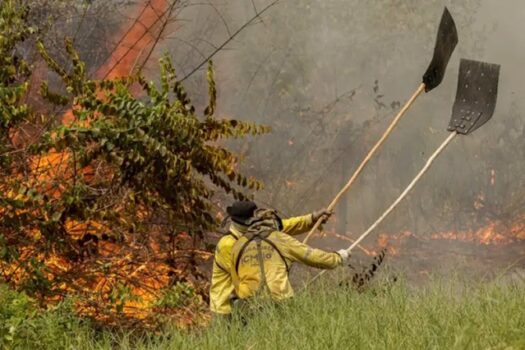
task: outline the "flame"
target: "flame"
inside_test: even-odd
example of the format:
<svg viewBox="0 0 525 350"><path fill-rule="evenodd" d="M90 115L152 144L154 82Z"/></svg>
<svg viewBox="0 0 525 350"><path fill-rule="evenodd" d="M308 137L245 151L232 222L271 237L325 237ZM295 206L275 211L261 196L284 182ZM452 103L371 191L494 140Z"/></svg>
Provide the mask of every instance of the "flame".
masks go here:
<svg viewBox="0 0 525 350"><path fill-rule="evenodd" d="M378 246L379 250L386 249L390 255L398 255L398 249L390 242L401 241L413 235L410 231L405 231L400 234L394 235L389 235L384 233L380 234L377 239L376 244ZM376 255L378 253L371 249L372 255Z"/></svg>
<svg viewBox="0 0 525 350"><path fill-rule="evenodd" d="M434 233L427 237L418 236L417 238L421 240L445 240L458 241L480 245L506 245L525 240L525 221L521 217L509 229L504 223L496 221L490 222L488 224L477 229L458 231L446 231ZM395 243L396 245L400 245L403 239L413 235L412 233L408 232L401 235L389 235L390 241ZM384 245L384 238L379 238L377 242L378 247Z"/></svg>
<svg viewBox="0 0 525 350"><path fill-rule="evenodd" d="M476 230L469 230L456 232L450 231L431 234L431 239L436 240L456 240L475 243L483 245L498 244L509 244L519 239L517 235L512 235L513 229L509 230L508 234L504 234L499 228L499 224L495 222L492 222L487 225Z"/></svg>
<svg viewBox="0 0 525 350"><path fill-rule="evenodd" d="M367 255L372 256L382 249L387 249L390 255L398 255L402 250L402 246L407 239L412 238L416 238L421 241L458 241L483 246L487 246L508 245L525 240L525 215L516 219L514 224L509 227L502 222L498 221L494 221L490 222L486 225L476 229L457 231L448 231L436 232L429 235L418 235L410 231L405 231L398 234L382 233L377 235L374 243L367 247L357 246ZM340 241L355 242L351 237L359 237L349 233L342 235L329 231L323 234L327 237L332 237Z"/></svg>
<svg viewBox="0 0 525 350"><path fill-rule="evenodd" d="M144 60L157 39L155 27L165 19L164 17L168 10L168 0L144 0L140 6L137 6L135 13L131 18L135 18L127 29L123 28L115 38L118 38L117 45L103 65L99 67L95 75L98 79L113 79L126 76L132 74L134 69L145 63ZM65 112L62 118L62 123L67 124L72 123L75 119L73 113L74 107Z"/></svg>
<svg viewBox="0 0 525 350"><path fill-rule="evenodd" d="M131 18L136 18L129 29L124 32L119 33L118 37L120 39L115 49L107 60L106 63L99 68L96 75L100 78L107 78L111 79L129 75L139 63L141 57L146 51L157 39L154 30L155 26L162 21L168 9L168 4L167 0L146 0L138 7L136 15Z"/></svg>
<svg viewBox="0 0 525 350"><path fill-rule="evenodd" d="M378 238L377 239L377 245L381 248L383 248L387 247L389 240L389 236L385 234L380 234Z"/></svg>
<svg viewBox="0 0 525 350"><path fill-rule="evenodd" d="M107 298L123 277L134 282L130 285L130 293L133 297L125 301L123 307L124 314L133 318L142 319L147 317L159 296L158 291L170 284L170 273L180 277L184 273L178 265L176 271L166 263L166 249L150 241L149 248L156 260L153 260L147 256L141 261L134 261L128 247L107 235L111 230L100 223L69 220L65 223L65 229L73 240L79 242L85 237L95 237L74 249L83 249L87 252L85 258L91 263L76 262L54 253L38 253L32 245L22 246L18 264L0 265L4 275L9 276L14 283L21 282L25 277L20 266L25 260L36 259L46 266L45 276L52 280L59 276L68 276L69 282L60 283L56 288L63 292L77 291L102 298ZM134 18L117 36L118 44L107 60L96 72L96 77L100 79L113 79L129 75L144 62L158 38L158 29L167 16L168 0L144 0L136 6ZM52 198L59 198L75 174L69 163L73 156L70 152L57 152L52 150L47 154L30 160L30 166L33 175L30 180L32 187L38 187ZM98 317L103 317L93 304L79 302L78 308L82 313ZM76 106L62 114L62 123L67 124L76 122L73 113ZM201 259L207 259L211 256L207 252L195 251L185 247L184 252L199 255ZM94 171L90 168L77 170L88 180L94 178ZM35 240L42 239L41 232L27 232L28 236ZM189 241L189 235L180 235L178 243ZM109 267L104 273L95 267L105 265ZM21 135L11 135L16 140L21 139Z"/></svg>

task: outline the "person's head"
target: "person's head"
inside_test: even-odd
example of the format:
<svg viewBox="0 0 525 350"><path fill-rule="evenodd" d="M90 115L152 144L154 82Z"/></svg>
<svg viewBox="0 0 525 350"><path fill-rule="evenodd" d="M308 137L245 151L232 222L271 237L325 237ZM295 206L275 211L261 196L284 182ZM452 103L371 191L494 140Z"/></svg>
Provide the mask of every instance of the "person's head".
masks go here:
<svg viewBox="0 0 525 350"><path fill-rule="evenodd" d="M256 223L264 221L272 220L275 224L276 229L280 230L284 227L281 219L275 210L271 209L258 208L254 202L248 201L237 201L227 208L227 212L233 222L239 225L246 226L250 226Z"/></svg>
<svg viewBox="0 0 525 350"><path fill-rule="evenodd" d="M226 210L232 221L238 224L246 226L250 224L251 220L253 217L257 206L254 202L250 201L236 201L230 206L228 206Z"/></svg>

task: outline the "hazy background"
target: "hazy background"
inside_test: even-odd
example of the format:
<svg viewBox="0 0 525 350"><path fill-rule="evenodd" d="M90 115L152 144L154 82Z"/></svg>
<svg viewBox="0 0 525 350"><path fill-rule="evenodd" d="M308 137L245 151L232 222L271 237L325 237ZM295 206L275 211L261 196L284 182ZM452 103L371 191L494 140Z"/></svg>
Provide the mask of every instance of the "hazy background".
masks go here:
<svg viewBox="0 0 525 350"><path fill-rule="evenodd" d="M437 28L444 5L449 7L458 28L460 42L452 58L443 85L419 99L356 184L338 210L338 230L359 232L367 227L401 191L424 163L429 154L444 140L456 89L459 61L462 57L501 64L500 90L496 112L491 122L470 136L457 138L412 194L380 228L389 232L408 230L423 232L468 228L498 219L512 220L519 213L523 202L523 125L521 113L524 107L523 64L525 57L524 16L525 3L517 0L493 1L437 1L393 0L359 1L328 0L324 1L282 1L263 15L258 23L245 31L215 58L219 87L220 114L272 125L274 133L237 145L246 157L243 167L248 172L264 180L267 186L256 198L290 215L303 213L327 205L399 109L417 87L431 57ZM167 48L172 51L182 73L190 69L199 56L211 52L213 44L218 44L254 14L254 7L261 10L269 1L228 0L190 6L179 15L180 25L174 36L196 44L198 48L166 42ZM198 91L202 91L203 74L195 74L191 86Z"/></svg>
<svg viewBox="0 0 525 350"><path fill-rule="evenodd" d="M378 229L366 244L373 245L380 233L397 234L408 231L423 239L441 231L460 231L491 227L505 237L522 237L511 244L497 250L498 255L490 255L487 247L449 242L447 248L473 261L479 260L479 250L484 249L486 267L494 261L525 257L525 165L525 131L522 113L525 109L524 71L525 53L525 2L518 0L466 0L462 1L406 0L281 0L242 32L214 57L218 87L218 115L272 125L273 132L265 136L232 142L231 146L243 155L242 170L265 181L266 188L254 196L260 204L275 207L287 215L298 215L327 206L390 122L395 114L418 86L431 58L438 26L444 6L448 7L456 22L460 41L449 64L443 84L430 93L420 97L338 207L336 217L327 228L331 231L355 236L367 228L403 190L433 151L449 135L446 131L455 95L460 57L501 64L498 104L492 121L470 135L458 137L441 156L411 194ZM157 58L166 51L172 55L179 76L185 76L259 11L272 2L267 0L180 0L181 6L152 57ZM133 1L92 2L88 5L104 16L93 16L97 20L103 19L107 31L129 21ZM207 88L203 69L184 82L198 105L205 106ZM81 25L79 32L96 38L107 36L96 32L99 25L93 19ZM144 73L154 78L158 65L152 58ZM94 72L103 59L91 52L90 64ZM410 254L423 246L411 242L403 249ZM434 245L426 246L428 251L444 253L445 247ZM341 242L322 240L313 244L339 246ZM100 43L101 51L112 49L112 41ZM218 204L222 206L231 199L219 196Z"/></svg>

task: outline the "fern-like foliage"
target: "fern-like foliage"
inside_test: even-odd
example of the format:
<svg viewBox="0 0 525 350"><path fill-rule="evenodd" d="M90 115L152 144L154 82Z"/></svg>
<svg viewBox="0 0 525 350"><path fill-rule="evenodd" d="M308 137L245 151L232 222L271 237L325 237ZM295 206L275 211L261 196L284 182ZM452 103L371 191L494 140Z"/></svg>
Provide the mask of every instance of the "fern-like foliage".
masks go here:
<svg viewBox="0 0 525 350"><path fill-rule="evenodd" d="M72 72L67 72L48 54L43 45L39 45L42 56L48 64L62 79L70 96L62 96L51 92L44 85L45 97L55 103L69 99L75 103L73 111L74 120L47 134L47 148L58 151L75 152L77 170L96 166L110 169L111 177L102 176L90 182L100 188L128 188L134 192L134 202L140 206L160 208L171 218L209 229L211 221L209 201L214 193L210 183L239 199L245 198L241 188L260 189L262 185L254 179L246 177L236 171L237 157L219 143L213 142L224 138L241 137L269 132L267 127L239 121L215 118L216 93L211 62L207 72L210 98L204 116L197 116L196 110L176 75L169 57L165 56L160 61L160 86L141 77L115 80L94 81L86 79L84 66L69 41L65 44L73 65ZM133 84L138 84L143 91L139 98L131 92Z"/></svg>
<svg viewBox="0 0 525 350"><path fill-rule="evenodd" d="M173 238L182 232L189 236L203 235L215 227L213 196L218 189L240 199L263 186L260 182L237 172L238 157L224 146L223 140L267 133L270 128L241 121L216 118L217 93L212 62L207 71L209 101L200 115L177 76L170 58L165 55L160 61L160 76L158 84L138 75L112 80L94 80L89 78L84 63L70 40L66 40L64 50L69 62L58 62L49 52L43 42L35 40L37 49L50 72L58 76L63 86L40 81L39 96L49 107L36 110L26 103L31 71L31 66L16 54L18 46L36 31L28 27L26 21L27 12L21 1L5 0L0 5L0 172L0 275L15 287L28 291L45 301L70 293L87 300L85 305L107 305L92 309L122 312L125 308L127 295L132 300L151 291L150 285L166 286L174 275L183 273L176 261ZM15 136L30 129L38 130L29 141ZM136 278L137 271L150 275ZM48 111L64 110L55 115Z"/></svg>

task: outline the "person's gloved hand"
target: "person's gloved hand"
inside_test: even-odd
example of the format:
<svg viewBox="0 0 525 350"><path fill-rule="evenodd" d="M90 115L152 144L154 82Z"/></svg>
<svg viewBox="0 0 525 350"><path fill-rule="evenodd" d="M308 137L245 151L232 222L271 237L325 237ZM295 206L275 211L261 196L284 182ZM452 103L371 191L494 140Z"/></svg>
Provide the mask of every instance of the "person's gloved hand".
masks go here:
<svg viewBox="0 0 525 350"><path fill-rule="evenodd" d="M328 220L333 214L333 211L326 209L322 209L312 213L312 220L313 222L317 222L320 218L322 220L321 223L321 224L325 224Z"/></svg>
<svg viewBox="0 0 525 350"><path fill-rule="evenodd" d="M344 263L350 256L350 254L346 249L342 249L336 252L341 256L341 257Z"/></svg>

